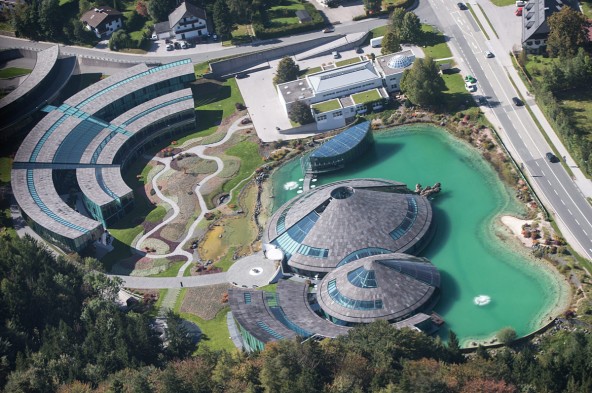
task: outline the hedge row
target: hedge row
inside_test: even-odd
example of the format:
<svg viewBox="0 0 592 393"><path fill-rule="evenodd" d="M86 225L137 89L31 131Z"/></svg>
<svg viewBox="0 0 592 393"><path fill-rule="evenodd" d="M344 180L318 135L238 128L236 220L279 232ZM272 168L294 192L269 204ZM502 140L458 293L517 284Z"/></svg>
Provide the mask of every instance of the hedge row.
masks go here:
<svg viewBox="0 0 592 393"><path fill-rule="evenodd" d="M304 6L305 10L310 14L312 21L303 23L278 27L265 27L268 23L268 16L265 10L259 10L253 18L253 29L257 38L262 39L276 38L282 36L291 35L314 30L318 30L324 26L325 22L320 12L310 3L305 3Z"/></svg>

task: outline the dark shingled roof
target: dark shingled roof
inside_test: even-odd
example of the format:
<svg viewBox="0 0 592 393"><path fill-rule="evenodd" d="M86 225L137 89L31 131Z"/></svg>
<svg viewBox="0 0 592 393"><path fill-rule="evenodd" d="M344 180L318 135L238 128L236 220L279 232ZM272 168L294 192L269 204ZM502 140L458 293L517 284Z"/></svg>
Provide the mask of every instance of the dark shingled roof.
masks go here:
<svg viewBox="0 0 592 393"><path fill-rule="evenodd" d="M101 23L116 19L122 16L122 13L110 7L106 6L100 6L92 9L88 11L82 16L80 20L86 23L96 29Z"/></svg>
<svg viewBox="0 0 592 393"><path fill-rule="evenodd" d="M291 228L312 219L314 223L306 228L307 232L300 243L304 246L294 251L288 261L289 266L308 271L319 272L328 272L335 268L344 258L349 256L354 260L360 258L350 255L357 251L368 248L382 249L382 253L397 252L418 252L425 244L424 237L431 235L432 210L428 199L413 193L403 184L389 180L373 179L356 179L337 182L321 186L301 194L284 205L272 216L264 235L264 242L276 244L282 235L284 239L288 236ZM322 256L303 253L306 247L328 250L328 255ZM352 191L344 200L335 196L336 189L346 189ZM286 252L285 247L279 246Z"/></svg>
<svg viewBox="0 0 592 393"><path fill-rule="evenodd" d="M367 323L380 319L391 321L396 321L408 318L423 310L424 306L430 307L439 295L440 275L436 267L428 259L398 253L366 257L347 264L326 275L320 284L317 293L317 300L321 308L328 314L341 320L353 323Z"/></svg>
<svg viewBox="0 0 592 393"><path fill-rule="evenodd" d="M579 12L579 9L577 1L569 0L530 0L525 5L523 9L522 22L522 42L533 39L546 39L550 31L547 20L551 15L559 11L565 6L567 6Z"/></svg>
<svg viewBox="0 0 592 393"><path fill-rule="evenodd" d="M202 19L207 20L207 16L205 10L187 2L182 2L169 16L169 25L171 29L177 24L178 24L181 19L185 17L197 17Z"/></svg>

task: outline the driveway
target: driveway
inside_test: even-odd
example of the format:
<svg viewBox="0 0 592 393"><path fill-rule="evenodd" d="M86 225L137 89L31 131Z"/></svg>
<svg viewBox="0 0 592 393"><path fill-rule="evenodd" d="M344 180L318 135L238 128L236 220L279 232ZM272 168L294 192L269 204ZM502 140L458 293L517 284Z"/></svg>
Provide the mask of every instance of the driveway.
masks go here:
<svg viewBox="0 0 592 393"><path fill-rule="evenodd" d="M333 24L339 24L352 21L353 17L365 14L363 2L362 0L354 0L344 1L338 8L333 8L325 7L315 0L309 0L309 2L315 6L315 8L323 12L326 16L329 21Z"/></svg>

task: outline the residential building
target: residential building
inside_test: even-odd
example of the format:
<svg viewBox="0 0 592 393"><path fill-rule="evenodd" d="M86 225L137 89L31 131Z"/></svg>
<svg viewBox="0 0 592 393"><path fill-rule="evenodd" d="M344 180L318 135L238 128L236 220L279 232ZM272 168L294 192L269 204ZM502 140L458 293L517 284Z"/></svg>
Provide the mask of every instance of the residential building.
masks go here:
<svg viewBox="0 0 592 393"><path fill-rule="evenodd" d="M100 39L109 37L117 30L123 27L123 15L122 13L107 6L102 6L90 10L83 14L80 20L82 22L86 29L93 32Z"/></svg>
<svg viewBox="0 0 592 393"><path fill-rule="evenodd" d="M540 54L545 52L546 48L547 38L550 31L549 26L547 21L550 16L559 11L565 6L571 7L580 13L578 2L574 0L530 0L524 5L522 16L522 43L523 49L532 54Z"/></svg>
<svg viewBox="0 0 592 393"><path fill-rule="evenodd" d="M212 29L209 25L207 14L205 10L192 4L187 2L183 2L170 14L168 20L154 25L154 35L159 39L174 38L178 40L189 40L209 35Z"/></svg>

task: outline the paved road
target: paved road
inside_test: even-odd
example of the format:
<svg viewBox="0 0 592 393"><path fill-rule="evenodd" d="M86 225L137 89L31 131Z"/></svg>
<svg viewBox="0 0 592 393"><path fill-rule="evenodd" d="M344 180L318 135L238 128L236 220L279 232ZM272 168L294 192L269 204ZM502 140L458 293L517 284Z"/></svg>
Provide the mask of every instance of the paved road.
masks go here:
<svg viewBox="0 0 592 393"><path fill-rule="evenodd" d="M217 284L228 283L226 273L216 273L212 274L186 277L149 277L127 276L113 275L110 277L119 277L123 282L123 287L127 288L146 289L161 289L187 287L195 287L213 285Z"/></svg>
<svg viewBox="0 0 592 393"><path fill-rule="evenodd" d="M483 51L494 48L497 40L487 41L468 11L459 11L454 3L442 0L428 0L432 10L427 9L425 2L418 12L422 18L434 23L450 37L450 45L464 75L472 73L478 80L478 90L476 94L485 96L489 103L485 111L488 118L499 127L502 137L516 160L523 164L538 194L554 214L563 233L573 246L588 259L592 259L592 208L560 163L551 164L545 158L545 153L551 150L525 107L516 107L512 105L511 98L518 95L509 80L501 59L509 50L495 50L497 57L493 59L486 59ZM432 9L438 9L437 15Z"/></svg>
<svg viewBox="0 0 592 393"><path fill-rule="evenodd" d="M341 37L345 34L367 31L379 26L386 24L386 19L371 19L355 22L348 22L336 25L334 33L326 34L319 32L308 33L282 38L258 41L252 44L233 47L222 47L214 48L208 45L209 51L196 53L195 50L181 52L177 51L159 55L148 54L144 55L138 55L112 52L108 50L62 45L61 55L75 55L86 58L93 58L118 62L132 62L161 63L190 58L196 64L215 59L266 50L317 38L329 36ZM0 40L0 48L6 48L45 49L55 44L44 42L38 42L22 39L2 36ZM197 50L202 49L198 45Z"/></svg>

